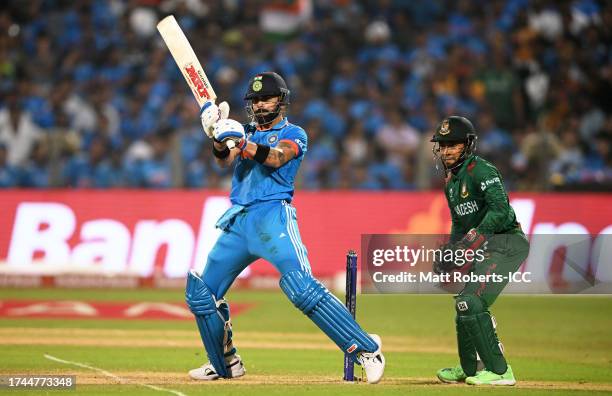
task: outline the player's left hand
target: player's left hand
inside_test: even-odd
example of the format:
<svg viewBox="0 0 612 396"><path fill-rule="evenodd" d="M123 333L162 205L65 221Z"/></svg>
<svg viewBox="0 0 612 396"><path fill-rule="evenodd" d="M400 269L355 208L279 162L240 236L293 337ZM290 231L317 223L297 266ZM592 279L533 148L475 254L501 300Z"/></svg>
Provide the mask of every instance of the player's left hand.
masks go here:
<svg viewBox="0 0 612 396"><path fill-rule="evenodd" d="M457 270L463 270L472 266L473 262L471 260L466 260L466 255L465 251L487 250L487 239L484 235L479 233L474 227L459 241L452 243L448 243L440 246L439 249L442 253L440 260L435 260L433 264L433 269L434 273L439 274L451 272ZM460 256L462 260L455 260L458 251L464 251ZM453 253L451 254L446 254L444 253L449 250ZM475 252L470 255L475 258Z"/></svg>
<svg viewBox="0 0 612 396"><path fill-rule="evenodd" d="M213 136L214 140L221 143L225 143L230 150L235 147L241 150L246 147L247 141L243 125L238 121L231 119L224 119L215 123L213 127Z"/></svg>

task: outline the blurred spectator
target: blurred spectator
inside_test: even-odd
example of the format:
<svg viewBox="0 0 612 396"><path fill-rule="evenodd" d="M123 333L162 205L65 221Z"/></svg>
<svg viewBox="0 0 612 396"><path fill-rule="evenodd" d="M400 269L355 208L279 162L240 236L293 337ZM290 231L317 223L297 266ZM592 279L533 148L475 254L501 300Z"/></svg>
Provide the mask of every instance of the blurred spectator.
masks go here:
<svg viewBox="0 0 612 396"><path fill-rule="evenodd" d="M543 127L536 127L530 125L524 137L522 138L520 150L520 159L515 158L515 165L521 173L522 179L519 184L519 188L525 190L540 191L545 189L549 180L549 168L551 161L557 158L562 150L558 137Z"/></svg>
<svg viewBox="0 0 612 396"><path fill-rule="evenodd" d="M208 175L211 171L208 164L209 160L210 148L206 147L201 149L197 157L190 161L185 172L185 186L192 188L201 188L208 187Z"/></svg>
<svg viewBox="0 0 612 396"><path fill-rule="evenodd" d="M396 187L403 190L415 190L417 186L415 178L415 161L411 162L406 161L403 165L401 169L401 179Z"/></svg>
<svg viewBox="0 0 612 396"><path fill-rule="evenodd" d="M0 188L4 188L17 187L19 183L20 174L17 168L9 164L7 158L7 150L5 145L0 143Z"/></svg>
<svg viewBox="0 0 612 396"><path fill-rule="evenodd" d="M573 125L567 125L560 133L560 144L561 142L560 152L557 158L551 162L551 182L556 185L561 185L580 181L580 171L584 163L584 157L580 145L579 136L577 130L573 128Z"/></svg>
<svg viewBox="0 0 612 396"><path fill-rule="evenodd" d="M352 175L351 187L360 190L379 190L383 188L383 186L369 171L368 167L366 163L359 163L354 167Z"/></svg>
<svg viewBox="0 0 612 396"><path fill-rule="evenodd" d="M535 0L529 11L529 15L528 22L531 29L538 33L544 38L550 41L553 41L559 37L563 32L563 22L561 13L554 2L542 0Z"/></svg>
<svg viewBox="0 0 612 396"><path fill-rule="evenodd" d="M69 159L65 166L63 173L64 184L68 186L82 188L107 188L113 186L111 177L112 171L108 160L109 146L108 140L104 137L98 136L92 140L87 153L83 153Z"/></svg>
<svg viewBox="0 0 612 396"><path fill-rule="evenodd" d="M376 140L383 150L387 152L390 161L396 166L400 168L405 161L409 161L418 146L420 137L418 131L406 122L404 121L400 112L394 109L389 109L386 113L387 122L376 132Z"/></svg>
<svg viewBox="0 0 612 396"><path fill-rule="evenodd" d="M35 142L32 148L29 161L24 165L21 177L21 184L23 187L36 188L46 188L51 186L51 170L49 158L49 149L47 140L42 139Z"/></svg>
<svg viewBox="0 0 612 396"><path fill-rule="evenodd" d="M515 148L515 144L511 134L507 131L497 126L491 116L488 112L482 112L478 121L478 130L479 134L478 139L478 148L481 153L492 158L499 158L513 152Z"/></svg>
<svg viewBox="0 0 612 396"><path fill-rule="evenodd" d="M330 177L329 173L332 171L336 164L338 153L335 143L332 137L322 132L321 122L317 119L313 119L304 127L308 134L308 147L307 156L308 160L303 163L301 171L303 174L303 185L307 188L321 188L324 181L328 181Z"/></svg>
<svg viewBox="0 0 612 396"><path fill-rule="evenodd" d="M371 148L373 156L373 159L369 162L370 164L367 169L368 175L368 180L371 180L372 185L376 185L383 189L399 189L403 187L402 183L403 181L401 166L388 158L387 151L381 146L376 145Z"/></svg>
<svg viewBox="0 0 612 396"><path fill-rule="evenodd" d="M479 72L478 79L482 84L484 89L484 98L492 110L495 122L501 127L511 129L522 123L523 119L522 113L523 107L519 85L517 77L509 66L509 60L501 49L496 49L492 56L493 63Z"/></svg>
<svg viewBox="0 0 612 396"><path fill-rule="evenodd" d="M150 137L151 155L138 164L135 170L136 174L135 177L139 187L154 188L167 188L172 187L172 166L169 151L169 142L170 136L168 131L163 131Z"/></svg>
<svg viewBox="0 0 612 396"><path fill-rule="evenodd" d="M32 120L30 113L22 110L17 94L9 94L7 100L6 107L0 110L0 142L5 146L8 153L7 160L8 164L15 166L23 165L27 158L35 142L43 136L42 132Z"/></svg>
<svg viewBox="0 0 612 396"><path fill-rule="evenodd" d="M165 14L174 13L189 38L219 97L231 103L231 117L245 121L243 96L245 83L253 73L270 69L281 73L289 83L291 93L290 120L306 128L310 143L299 180L305 188L413 188L417 178L419 188L431 188L441 182L423 153L430 151L423 137L431 134L438 122L451 113L472 118L480 135L478 153L506 168L511 188L544 190L554 188L611 189L609 169L610 121L612 110L612 3L594 0L553 1L549 0L433 1L357 1L275 0L264 5L258 0L226 1L49 1L22 2L9 0L0 9L0 75L0 143L5 145L7 185L13 183L8 175L44 167L49 169L47 185L94 186L222 188L228 186L232 175L217 168L211 158L208 139L201 133L197 108L181 74L158 35L154 26ZM34 142L49 135L48 159ZM373 155L377 143L383 152ZM58 172L67 179L58 181Z"/></svg>
<svg viewBox="0 0 612 396"><path fill-rule="evenodd" d="M351 125L348 134L343 141L342 148L343 146L344 152L343 157L348 158L351 163L359 163L365 161L368 154L368 150L370 149L369 142L367 141L364 128L362 122L356 122Z"/></svg>
<svg viewBox="0 0 612 396"><path fill-rule="evenodd" d="M592 145L589 150L585 160L584 179L583 181L594 182L601 182L610 178L612 169L611 166L612 149L610 143L612 136L605 132L603 132L596 136Z"/></svg>

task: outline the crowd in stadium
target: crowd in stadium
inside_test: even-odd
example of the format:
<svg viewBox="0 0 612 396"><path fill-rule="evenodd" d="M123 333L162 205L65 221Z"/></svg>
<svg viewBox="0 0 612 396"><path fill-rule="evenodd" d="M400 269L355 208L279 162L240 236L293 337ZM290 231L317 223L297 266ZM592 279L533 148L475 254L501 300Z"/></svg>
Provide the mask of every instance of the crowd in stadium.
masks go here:
<svg viewBox="0 0 612 396"><path fill-rule="evenodd" d="M297 185L307 189L413 190L435 188L444 181L434 165L429 140L437 124L447 115L460 114L472 120L479 134L477 153L498 165L509 190L610 190L612 186L612 4L606 1L500 0L489 1L449 0L406 1L286 0L264 2L253 0L170 0L10 1L0 4L0 187L57 187L228 188L232 171L215 166L210 145L199 124L199 109L154 25L165 15L174 14L190 40L220 99L231 103L231 117L247 123L243 97L249 78L259 71L274 70L284 76L291 90L289 120L305 128L310 142Z"/></svg>

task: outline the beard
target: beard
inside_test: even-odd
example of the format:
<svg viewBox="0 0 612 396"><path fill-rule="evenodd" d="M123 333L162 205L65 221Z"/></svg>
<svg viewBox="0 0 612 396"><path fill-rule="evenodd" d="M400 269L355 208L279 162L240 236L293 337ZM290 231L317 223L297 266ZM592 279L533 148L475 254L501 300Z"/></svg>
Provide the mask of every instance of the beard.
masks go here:
<svg viewBox="0 0 612 396"><path fill-rule="evenodd" d="M254 115L257 117L264 117L267 115L272 113L272 111L265 109L260 109L256 111L254 111Z"/></svg>
<svg viewBox="0 0 612 396"><path fill-rule="evenodd" d="M259 109L253 112L254 120L261 126L265 126L271 123L278 116L280 108L278 105L277 108L273 110Z"/></svg>

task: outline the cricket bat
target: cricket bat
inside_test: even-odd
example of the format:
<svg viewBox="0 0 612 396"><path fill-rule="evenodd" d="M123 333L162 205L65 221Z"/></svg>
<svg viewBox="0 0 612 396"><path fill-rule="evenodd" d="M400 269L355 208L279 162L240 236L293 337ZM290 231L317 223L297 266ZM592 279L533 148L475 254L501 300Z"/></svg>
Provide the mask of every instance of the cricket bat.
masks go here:
<svg viewBox="0 0 612 396"><path fill-rule="evenodd" d="M217 97L207 77L188 40L173 15L169 15L163 19L157 24L157 28L185 79L193 94L200 108L209 100L214 102Z"/></svg>

